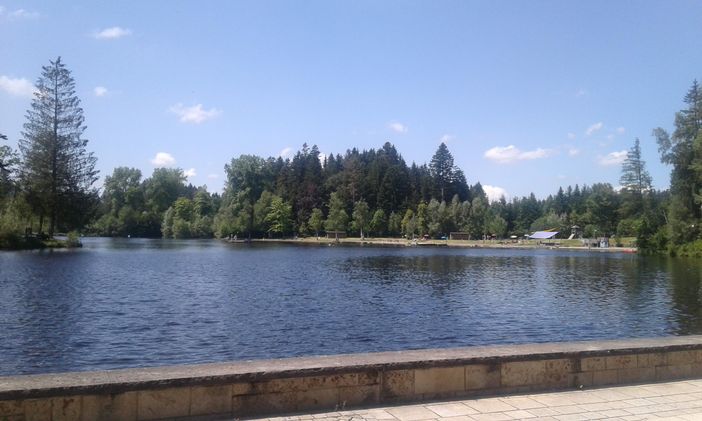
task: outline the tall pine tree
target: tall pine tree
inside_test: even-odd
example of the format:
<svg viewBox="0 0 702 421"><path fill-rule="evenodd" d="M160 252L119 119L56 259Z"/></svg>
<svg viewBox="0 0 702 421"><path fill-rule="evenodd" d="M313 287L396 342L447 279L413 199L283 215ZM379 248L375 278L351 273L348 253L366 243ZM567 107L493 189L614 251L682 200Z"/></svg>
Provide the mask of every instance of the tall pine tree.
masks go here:
<svg viewBox="0 0 702 421"><path fill-rule="evenodd" d="M625 217L640 215L643 210L643 196L652 189L652 179L645 167L645 162L642 158L641 154L640 141L636 138L634 145L628 152L625 160L622 165L622 174L620 180L620 184L622 187L622 192L625 197L623 205L623 212Z"/></svg>
<svg viewBox="0 0 702 421"><path fill-rule="evenodd" d="M442 142L433 157L429 166L432 177L433 177L439 192L439 197L440 201L446 200L445 194L454 179L454 160L446 145Z"/></svg>
<svg viewBox="0 0 702 421"><path fill-rule="evenodd" d="M81 137L85 129L83 111L75 91L75 81L59 57L42 68L42 73L36 84L36 91L30 107L26 114L26 121L19 144L22 160L20 173L22 184L28 199L40 219L40 231L44 217L49 217L48 235L52 236L58 227L69 228L79 227L85 222L96 195L93 185L97 179L96 160L94 155L86 149L88 140Z"/></svg>

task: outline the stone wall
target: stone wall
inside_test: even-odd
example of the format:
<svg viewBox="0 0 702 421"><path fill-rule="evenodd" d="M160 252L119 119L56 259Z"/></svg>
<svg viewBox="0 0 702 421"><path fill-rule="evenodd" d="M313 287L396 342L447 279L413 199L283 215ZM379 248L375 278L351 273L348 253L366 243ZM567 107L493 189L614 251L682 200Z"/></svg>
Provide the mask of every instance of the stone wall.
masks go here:
<svg viewBox="0 0 702 421"><path fill-rule="evenodd" d="M702 335L638 340L559 343L392 352L150 368L93 372L0 377L0 420L147 420L182 417L208 419L335 409L447 398L565 389L702 377Z"/></svg>

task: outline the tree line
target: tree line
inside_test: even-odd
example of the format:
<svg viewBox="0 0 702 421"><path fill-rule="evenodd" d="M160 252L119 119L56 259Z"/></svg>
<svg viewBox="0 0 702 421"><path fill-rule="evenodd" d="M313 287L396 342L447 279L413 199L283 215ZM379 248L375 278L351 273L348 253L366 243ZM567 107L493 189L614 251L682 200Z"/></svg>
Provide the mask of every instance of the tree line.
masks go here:
<svg viewBox="0 0 702 421"><path fill-rule="evenodd" d="M225 165L226 181L223 194L210 193L205 186L191 186L180 168L158 168L146 179L138 168L118 167L105 180L101 191L94 187L97 176L95 156L88 151L83 114L70 73L59 58L42 69L34 99L27 113L18 152L7 146L0 146L0 236L21 235L28 232L52 234L77 229L94 235L182 238L238 237L242 238L320 235L325 232L342 232L359 236L425 236L440 238L458 230L474 238L521 236L536 230L553 229L567 236L572 225L580 226L585 237L636 237L641 251L673 252L699 241L702 204L702 94L696 81L684 98L686 108L676 113L673 134L659 128L654 131L662 161L672 167L670 190L656 191L642 157L639 139L634 141L623 165L619 189L607 183L562 188L541 200L533 195L490 201L479 182L470 185L445 144L440 144L428 164L408 164L389 141L377 149L361 150L353 148L342 154L322 155L316 146L303 145L291 158L239 155Z"/></svg>

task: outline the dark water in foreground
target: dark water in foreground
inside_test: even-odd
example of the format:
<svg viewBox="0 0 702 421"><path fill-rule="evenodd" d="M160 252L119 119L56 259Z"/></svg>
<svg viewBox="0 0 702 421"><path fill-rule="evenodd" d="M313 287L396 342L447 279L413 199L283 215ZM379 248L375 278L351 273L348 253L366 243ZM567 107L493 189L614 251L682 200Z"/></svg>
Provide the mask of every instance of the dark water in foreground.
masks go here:
<svg viewBox="0 0 702 421"><path fill-rule="evenodd" d="M125 239L87 239L82 251L0 252L0 375L116 368L293 356L474 345L693 334L702 332L702 264L697 260L650 258L621 254L536 250L489 250L433 248L390 248L269 245L232 245L215 241L177 241Z"/></svg>

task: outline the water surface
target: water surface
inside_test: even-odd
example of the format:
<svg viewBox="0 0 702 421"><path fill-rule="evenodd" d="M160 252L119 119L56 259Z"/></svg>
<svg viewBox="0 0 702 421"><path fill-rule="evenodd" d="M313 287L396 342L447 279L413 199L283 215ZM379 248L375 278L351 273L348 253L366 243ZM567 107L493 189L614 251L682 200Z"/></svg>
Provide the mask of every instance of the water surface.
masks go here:
<svg viewBox="0 0 702 421"><path fill-rule="evenodd" d="M84 249L0 253L0 375L88 370L249 359L475 345L679 335L702 333L702 298L700 288L702 268L698 260L647 258L629 254L569 251L436 248L396 248L226 244L220 241L116 239L86 239Z"/></svg>

